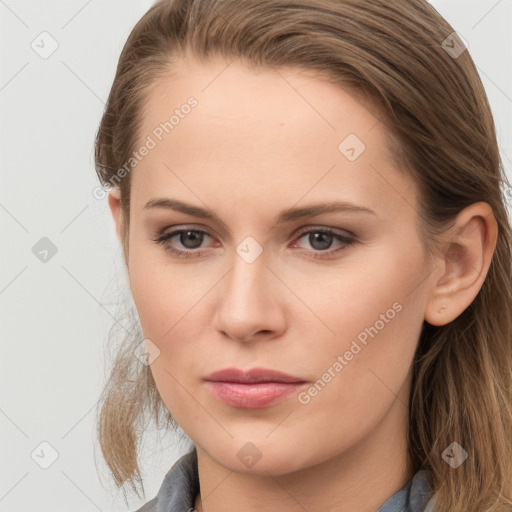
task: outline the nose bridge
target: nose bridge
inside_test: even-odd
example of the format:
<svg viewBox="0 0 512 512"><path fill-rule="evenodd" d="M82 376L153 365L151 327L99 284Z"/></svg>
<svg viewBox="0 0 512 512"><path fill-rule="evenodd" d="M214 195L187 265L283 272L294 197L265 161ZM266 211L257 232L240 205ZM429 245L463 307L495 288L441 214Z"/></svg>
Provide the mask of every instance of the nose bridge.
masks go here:
<svg viewBox="0 0 512 512"><path fill-rule="evenodd" d="M265 274L269 272L266 267L267 259L263 252L263 248L253 237L246 237L236 248L236 254L233 255L232 265L232 269L228 276L229 284L226 293L235 298L239 304L246 303L252 295L256 301L257 299L256 295L260 295L262 291L269 292L265 285L267 280Z"/></svg>

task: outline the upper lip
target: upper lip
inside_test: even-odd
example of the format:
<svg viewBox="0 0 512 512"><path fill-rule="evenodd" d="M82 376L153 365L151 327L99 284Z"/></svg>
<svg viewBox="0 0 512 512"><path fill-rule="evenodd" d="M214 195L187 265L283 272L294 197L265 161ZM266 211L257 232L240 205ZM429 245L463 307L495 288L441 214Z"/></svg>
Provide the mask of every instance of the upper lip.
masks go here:
<svg viewBox="0 0 512 512"><path fill-rule="evenodd" d="M253 368L245 371L237 368L227 368L211 373L204 380L211 381L223 382L246 383L273 382L298 383L305 383L304 379L275 370L263 368Z"/></svg>

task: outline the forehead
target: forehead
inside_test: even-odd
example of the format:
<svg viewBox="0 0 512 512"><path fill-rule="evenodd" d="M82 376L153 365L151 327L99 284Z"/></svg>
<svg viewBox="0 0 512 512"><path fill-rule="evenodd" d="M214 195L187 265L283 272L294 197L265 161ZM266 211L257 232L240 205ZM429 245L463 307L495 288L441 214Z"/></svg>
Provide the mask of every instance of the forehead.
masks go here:
<svg viewBox="0 0 512 512"><path fill-rule="evenodd" d="M197 99L199 108L195 109L194 123L218 125L227 130L230 122L237 127L237 138L264 135L260 128L287 125L289 129L297 126L297 131L302 133L309 126L308 132L320 132L340 137L347 128L362 137L368 131L373 129L383 116L380 107L367 96L358 91L348 91L331 82L333 80L314 71L295 68L270 68L255 67L241 61L228 62L219 58L213 58L203 63L193 58L189 57L174 61L169 73L156 80L149 89L144 106L144 124L142 134L150 131L152 123L165 121L174 110L179 108L192 96ZM382 124L379 131L384 132Z"/></svg>
<svg viewBox="0 0 512 512"><path fill-rule="evenodd" d="M290 199L296 201L309 190L321 197L322 191L347 189L361 200L373 192L382 191L386 174L393 174L392 182L407 181L395 171L393 157L388 147L388 129L380 120L382 115L378 108L310 71L288 68L271 69L250 67L238 61L229 62L219 59L201 63L193 59L181 60L169 75L158 79L149 92L144 106L137 148L151 137L155 145L134 172L133 186L145 189L147 195L162 187L175 185L181 175L194 190L205 191L206 183L219 194L229 193L230 188L262 194L286 190ZM193 109L187 106L191 97L196 101Z"/></svg>

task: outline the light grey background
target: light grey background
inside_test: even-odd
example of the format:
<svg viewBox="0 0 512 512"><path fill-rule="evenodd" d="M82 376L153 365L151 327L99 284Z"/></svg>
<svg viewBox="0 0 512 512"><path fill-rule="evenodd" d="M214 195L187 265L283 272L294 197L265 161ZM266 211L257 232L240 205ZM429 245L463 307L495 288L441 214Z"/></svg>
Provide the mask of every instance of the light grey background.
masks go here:
<svg viewBox="0 0 512 512"><path fill-rule="evenodd" d="M98 184L93 165L93 141L116 67L118 56L130 29L153 2L124 0L32 1L0 0L1 51L0 70L1 133L0 221L2 230L2 260L0 282L2 339L0 411L1 450L0 463L0 512L115 511L136 509L155 495L167 470L185 450L169 435L161 448L148 436L143 459L146 499L133 498L128 509L109 478L95 439L94 409L108 370L105 363L105 342L121 297L118 292L127 289L126 276L106 199L98 200L91 193ZM453 1L437 0L431 2L469 44L469 50L480 71L495 117L502 155L510 180L512 153L512 6L510 0ZM42 263L31 250L45 236L57 247L57 254ZM50 50L54 40L59 44L55 52L45 59L30 46L37 45L39 53ZM52 448L40 443L49 443L59 456L46 470L38 464L51 461Z"/></svg>

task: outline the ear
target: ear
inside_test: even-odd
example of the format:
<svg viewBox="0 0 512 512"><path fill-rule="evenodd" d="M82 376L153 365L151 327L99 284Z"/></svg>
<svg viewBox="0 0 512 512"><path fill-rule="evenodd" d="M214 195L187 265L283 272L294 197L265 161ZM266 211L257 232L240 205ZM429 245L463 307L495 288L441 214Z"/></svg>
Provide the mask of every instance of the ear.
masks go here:
<svg viewBox="0 0 512 512"><path fill-rule="evenodd" d="M436 284L427 302L425 314L425 319L429 324L438 326L447 324L459 316L473 301L481 288L488 271L497 241L498 226L492 210L489 204L480 201L467 207L459 213L453 226L443 237L447 236L448 241L444 244L440 255L437 259L436 266L442 269L442 275Z"/></svg>
<svg viewBox="0 0 512 512"><path fill-rule="evenodd" d="M108 203L114 220L117 236L120 242L122 243L123 216L122 211L120 197L120 187L113 187L109 192L108 199Z"/></svg>

